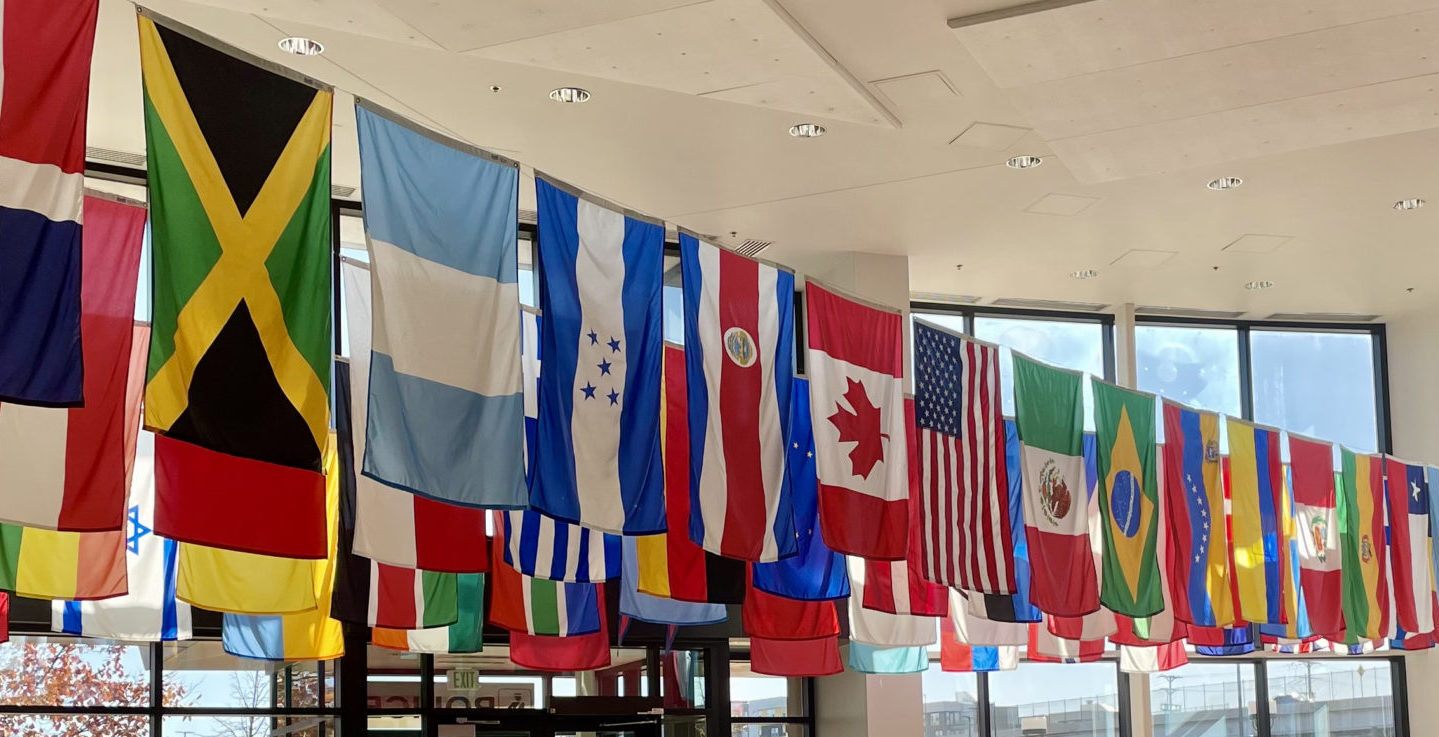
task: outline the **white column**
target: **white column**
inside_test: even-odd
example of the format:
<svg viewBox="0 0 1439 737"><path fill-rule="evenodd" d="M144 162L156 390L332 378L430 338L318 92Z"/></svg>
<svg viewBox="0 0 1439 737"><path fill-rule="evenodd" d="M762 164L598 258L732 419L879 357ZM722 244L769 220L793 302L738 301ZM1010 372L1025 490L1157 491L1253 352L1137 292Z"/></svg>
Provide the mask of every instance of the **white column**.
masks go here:
<svg viewBox="0 0 1439 737"><path fill-rule="evenodd" d="M1135 345L1135 304L1127 303L1120 306L1115 315L1114 331L1116 383L1123 387L1137 388L1137 355Z"/></svg>

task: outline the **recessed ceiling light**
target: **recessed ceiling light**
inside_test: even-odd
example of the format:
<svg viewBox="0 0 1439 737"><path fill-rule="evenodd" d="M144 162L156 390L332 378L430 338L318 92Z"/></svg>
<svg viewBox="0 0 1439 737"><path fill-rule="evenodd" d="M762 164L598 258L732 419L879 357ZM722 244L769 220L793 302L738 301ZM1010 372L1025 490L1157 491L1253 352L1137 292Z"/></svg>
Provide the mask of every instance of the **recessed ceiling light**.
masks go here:
<svg viewBox="0 0 1439 737"><path fill-rule="evenodd" d="M1207 187L1212 190L1221 191L1236 188L1243 184L1243 180L1238 177L1220 177L1208 182Z"/></svg>
<svg viewBox="0 0 1439 737"><path fill-rule="evenodd" d="M1419 198L1409 198L1396 201L1392 207L1397 211L1416 210L1426 205L1426 200Z"/></svg>
<svg viewBox="0 0 1439 737"><path fill-rule="evenodd" d="M1071 272L1070 277L1078 279L1091 279L1099 276L1099 271L1094 269L1085 269Z"/></svg>
<svg viewBox="0 0 1439 737"><path fill-rule="evenodd" d="M574 87L563 87L552 90L549 94L550 99L563 103L582 103L588 101L591 96L589 91L582 88Z"/></svg>
<svg viewBox="0 0 1439 737"><path fill-rule="evenodd" d="M1039 156L1027 155L1022 155L1011 158L1006 161L1006 166L1015 169L1025 169L1037 167L1043 163L1043 159Z"/></svg>
<svg viewBox="0 0 1439 737"><path fill-rule="evenodd" d="M816 138L825 134L827 129L822 125L815 123L800 123L789 127L789 135L798 138Z"/></svg>
<svg viewBox="0 0 1439 737"><path fill-rule="evenodd" d="M1244 287L1248 290L1261 290L1270 288L1275 285L1273 281L1267 280L1256 280L1245 283Z"/></svg>
<svg viewBox="0 0 1439 737"><path fill-rule="evenodd" d="M325 47L319 42L310 38L300 37L285 37L278 42L279 48L288 53L303 56L314 56L323 53Z"/></svg>

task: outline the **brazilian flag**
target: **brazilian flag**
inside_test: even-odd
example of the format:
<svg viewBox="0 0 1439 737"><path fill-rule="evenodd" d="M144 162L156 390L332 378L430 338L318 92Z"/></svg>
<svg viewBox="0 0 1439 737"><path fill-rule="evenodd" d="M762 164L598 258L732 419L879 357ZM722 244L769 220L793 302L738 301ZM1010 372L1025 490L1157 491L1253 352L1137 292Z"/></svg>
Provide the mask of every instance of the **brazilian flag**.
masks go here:
<svg viewBox="0 0 1439 737"><path fill-rule="evenodd" d="M1159 514L1156 452L1155 401L1154 396L1094 380L1093 389L1099 495L1103 535L1101 603L1115 613L1136 618L1156 615L1165 609L1157 548Z"/></svg>
<svg viewBox="0 0 1439 737"><path fill-rule="evenodd" d="M170 22L143 13L139 19L153 247L153 325L145 394L145 425L157 433L157 532L182 541L263 554L322 559L325 553L323 454L328 434L331 343L331 217L329 203L332 92L303 79L241 58Z"/></svg>

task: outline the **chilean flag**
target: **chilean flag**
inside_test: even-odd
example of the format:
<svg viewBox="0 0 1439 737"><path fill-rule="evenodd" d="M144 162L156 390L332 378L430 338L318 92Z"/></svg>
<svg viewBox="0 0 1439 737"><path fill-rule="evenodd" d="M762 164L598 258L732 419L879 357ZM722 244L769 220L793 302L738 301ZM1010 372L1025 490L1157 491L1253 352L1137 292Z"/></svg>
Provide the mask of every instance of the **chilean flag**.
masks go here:
<svg viewBox="0 0 1439 737"><path fill-rule="evenodd" d="M902 379L904 322L900 312L863 304L810 281L805 289L808 345L807 366L811 384L811 410L820 493L821 529L825 543L835 551L874 560L906 559L910 512L906 430Z"/></svg>
<svg viewBox="0 0 1439 737"><path fill-rule="evenodd" d="M743 560L769 562L796 554L797 544L786 464L789 438L794 330L794 274L697 240L692 234L680 233L683 285L690 458L690 538L709 552Z"/></svg>
<svg viewBox="0 0 1439 737"><path fill-rule="evenodd" d="M0 1L0 401L45 406L82 406L83 398L81 327L81 233L86 120L90 68L98 11L98 0Z"/></svg>
<svg viewBox="0 0 1439 737"><path fill-rule="evenodd" d="M1398 627L1411 635L1421 635L1433 632L1435 628L1435 595L1431 570L1429 516L1430 490L1424 467L1391 457L1385 457L1386 487L1388 498L1390 544L1395 620Z"/></svg>

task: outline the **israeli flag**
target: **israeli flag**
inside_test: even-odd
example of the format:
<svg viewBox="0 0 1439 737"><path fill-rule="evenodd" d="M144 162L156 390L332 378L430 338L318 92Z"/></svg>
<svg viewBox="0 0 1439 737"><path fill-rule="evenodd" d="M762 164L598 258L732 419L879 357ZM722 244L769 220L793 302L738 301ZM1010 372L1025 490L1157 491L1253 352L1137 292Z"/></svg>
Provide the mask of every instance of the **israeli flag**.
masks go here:
<svg viewBox="0 0 1439 737"><path fill-rule="evenodd" d="M540 355L544 357L540 378L536 462L530 504L551 517L605 532L629 535L657 533L666 530L659 423L661 382L663 225L626 215L537 175L539 241L536 250L542 278L540 289Z"/></svg>

